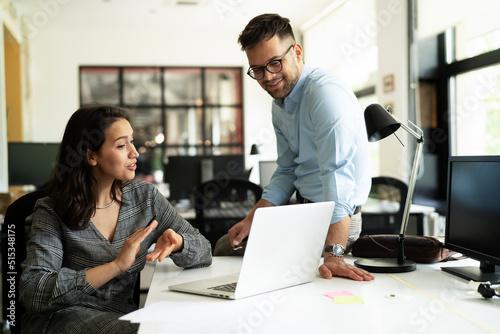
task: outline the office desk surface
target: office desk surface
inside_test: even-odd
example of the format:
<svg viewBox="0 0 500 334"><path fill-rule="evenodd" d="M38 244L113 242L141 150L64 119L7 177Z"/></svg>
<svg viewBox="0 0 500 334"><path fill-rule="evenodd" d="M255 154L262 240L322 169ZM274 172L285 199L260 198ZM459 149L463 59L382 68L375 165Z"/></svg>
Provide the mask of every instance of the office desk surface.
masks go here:
<svg viewBox="0 0 500 334"><path fill-rule="evenodd" d="M324 279L318 276L313 282L277 291L235 301L168 291L168 285L237 272L241 264L241 257L215 257L212 266L207 268L184 270L175 266L169 259L157 264L144 309L140 310L142 321L139 333L246 333L402 333L500 333L500 322L498 316L500 309L500 298L486 300L479 296L471 294L467 282L443 272L439 266L478 264L472 260L453 261L446 264L418 265L415 272L396 274L376 274L376 279L369 282L359 282L342 278ZM326 297L326 293L349 294L360 297L346 300ZM346 261L353 262L354 258L347 256Z"/></svg>

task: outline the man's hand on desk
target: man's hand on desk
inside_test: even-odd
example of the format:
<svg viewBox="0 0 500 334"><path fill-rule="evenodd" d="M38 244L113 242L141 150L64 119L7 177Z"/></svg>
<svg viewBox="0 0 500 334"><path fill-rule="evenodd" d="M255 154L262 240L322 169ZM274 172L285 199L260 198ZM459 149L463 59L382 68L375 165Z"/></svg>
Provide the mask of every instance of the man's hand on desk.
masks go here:
<svg viewBox="0 0 500 334"><path fill-rule="evenodd" d="M236 224L230 229L228 230L228 234L230 238L230 242L232 247L234 247L239 246L246 237L248 237L251 225L251 221L249 221L247 217L245 219Z"/></svg>
<svg viewBox="0 0 500 334"><path fill-rule="evenodd" d="M236 224L230 229L228 230L228 234L230 238L230 242L232 247L240 246L246 237L248 237L253 219L254 214L256 209L262 207L269 207L275 205L270 202L264 199L260 199L253 208L247 216L241 221Z"/></svg>
<svg viewBox="0 0 500 334"><path fill-rule="evenodd" d="M338 258L328 253L325 253L324 258L324 264L319 267L319 271L322 276L326 279L331 279L333 276L350 278L357 281L369 281L375 279L373 275L366 271L360 268L354 266L345 262L343 258Z"/></svg>

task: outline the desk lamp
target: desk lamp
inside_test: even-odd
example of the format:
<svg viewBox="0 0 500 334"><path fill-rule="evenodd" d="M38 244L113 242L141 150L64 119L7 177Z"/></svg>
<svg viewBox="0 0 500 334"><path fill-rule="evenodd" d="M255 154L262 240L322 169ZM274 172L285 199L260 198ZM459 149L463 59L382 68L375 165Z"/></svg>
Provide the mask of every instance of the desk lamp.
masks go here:
<svg viewBox="0 0 500 334"><path fill-rule="evenodd" d="M256 155L260 154L260 151L257 144L252 144L251 148L250 155Z"/></svg>
<svg viewBox="0 0 500 334"><path fill-rule="evenodd" d="M417 139L417 146L411 173L400 232L397 242L397 249L398 253L396 259L390 258L385 258L361 259L354 262L355 265L370 272L381 273L392 273L409 272L416 269L416 265L414 261L406 260L404 253L404 245L406 229L408 224L413 193L415 185L420 155L424 140L423 133L419 127L410 122L417 130L419 134L401 122L393 115L390 107L386 110L381 106L377 104L371 104L366 109L364 114L368 137L369 142L378 141L392 134L401 127Z"/></svg>

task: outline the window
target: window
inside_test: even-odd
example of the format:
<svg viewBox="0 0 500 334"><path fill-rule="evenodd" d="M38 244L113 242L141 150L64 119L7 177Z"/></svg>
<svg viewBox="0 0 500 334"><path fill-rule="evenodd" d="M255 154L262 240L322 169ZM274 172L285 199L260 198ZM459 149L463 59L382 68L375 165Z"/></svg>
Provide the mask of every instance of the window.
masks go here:
<svg viewBox="0 0 500 334"><path fill-rule="evenodd" d="M80 66L80 105L102 103L120 105L130 110L136 146L140 154L137 175L152 178L157 174L160 179L163 161L167 156L185 155L243 154L243 112L242 89L242 68L232 67L211 68L205 67L156 67Z"/></svg>
<svg viewBox="0 0 500 334"><path fill-rule="evenodd" d="M455 147L457 155L479 155L500 154L500 64L457 75L455 79L456 95L456 105L453 122L455 134Z"/></svg>
<svg viewBox="0 0 500 334"><path fill-rule="evenodd" d="M427 188L420 192L428 198L446 199L446 189L448 162L449 156L500 154L500 22L494 17L500 8L500 2L493 0L480 0L473 2L461 0L453 1L444 1L418 0L419 64L420 94L420 114L426 138L424 154L425 158L424 165L425 175L430 175L417 182L415 193L418 195L419 184Z"/></svg>
<svg viewBox="0 0 500 334"><path fill-rule="evenodd" d="M436 50L424 44L424 52L419 53L422 57L435 56L430 62L435 70L429 77L436 85L437 101L437 121L445 120L449 123L441 126L449 134L449 154L454 155L469 155L500 154L500 126L499 119L500 107L499 103L500 97L500 21L495 18L500 8L500 2L493 0L480 0L472 2L462 0L437 2L429 0L418 0L419 31L426 40L436 40ZM426 70L421 67L421 75ZM440 13L447 12L445 17Z"/></svg>
<svg viewBox="0 0 500 334"><path fill-rule="evenodd" d="M320 67L341 78L354 92L357 97L363 112L369 104L377 103L377 98L375 90L378 69L377 20L376 1L372 0L335 1L323 12L318 15L320 19L312 21L303 27L304 53L305 61L316 67ZM371 176L380 176L380 143L374 142L369 144L371 156Z"/></svg>
<svg viewBox="0 0 500 334"><path fill-rule="evenodd" d="M448 55L448 59L442 59L443 76L447 83L446 97L441 93L438 99L448 98L449 113L450 155L477 155L500 154L500 88L499 84L500 76L500 49L495 50L462 60L456 60L456 46L452 43L455 30L450 28L442 37L444 53Z"/></svg>
<svg viewBox="0 0 500 334"><path fill-rule="evenodd" d="M447 30L446 48L448 55L448 63L450 67L450 84L451 126L452 142L451 151L453 155L477 155L500 154L500 61L498 50L500 50L500 23L496 18L500 5L499 1L485 0L480 0L474 3L466 2L460 5L464 12L452 29Z"/></svg>
<svg viewBox="0 0 500 334"><path fill-rule="evenodd" d="M455 29L455 60L461 60L469 58L495 50L500 48L500 23L498 19L498 14L500 10L500 2L493 0L485 0L465 1L461 0L458 4L458 13L462 14L454 25Z"/></svg>

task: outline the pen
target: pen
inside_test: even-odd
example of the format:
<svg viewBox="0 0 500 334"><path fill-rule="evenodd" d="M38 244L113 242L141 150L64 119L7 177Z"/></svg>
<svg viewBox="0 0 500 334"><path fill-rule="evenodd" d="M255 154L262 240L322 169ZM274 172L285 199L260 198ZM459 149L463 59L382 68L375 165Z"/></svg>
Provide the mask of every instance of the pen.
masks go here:
<svg viewBox="0 0 500 334"><path fill-rule="evenodd" d="M151 226L151 224L156 218L156 213L148 223L146 226L147 227L149 227L150 224Z"/></svg>

